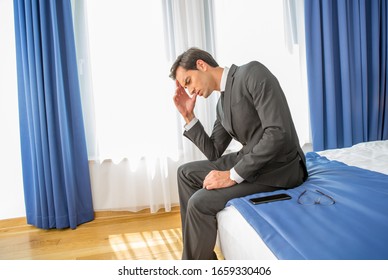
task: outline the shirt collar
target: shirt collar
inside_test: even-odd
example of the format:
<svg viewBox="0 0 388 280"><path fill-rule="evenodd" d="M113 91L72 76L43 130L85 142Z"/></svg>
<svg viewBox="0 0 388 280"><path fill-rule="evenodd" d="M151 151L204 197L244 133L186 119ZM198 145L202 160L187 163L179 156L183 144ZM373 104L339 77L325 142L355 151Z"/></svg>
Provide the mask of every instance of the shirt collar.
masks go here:
<svg viewBox="0 0 388 280"><path fill-rule="evenodd" d="M228 67L224 67L224 70L221 78L220 87L220 92L224 92L226 87L226 82L228 75L229 69Z"/></svg>

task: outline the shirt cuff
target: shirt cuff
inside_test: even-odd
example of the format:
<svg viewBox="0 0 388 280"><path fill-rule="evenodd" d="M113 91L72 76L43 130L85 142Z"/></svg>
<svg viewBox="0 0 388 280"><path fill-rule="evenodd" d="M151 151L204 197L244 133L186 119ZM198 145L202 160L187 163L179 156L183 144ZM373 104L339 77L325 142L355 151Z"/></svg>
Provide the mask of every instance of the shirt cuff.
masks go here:
<svg viewBox="0 0 388 280"><path fill-rule="evenodd" d="M198 120L195 116L189 123L184 126L185 130L187 131L191 129L198 121Z"/></svg>
<svg viewBox="0 0 388 280"><path fill-rule="evenodd" d="M244 179L238 174L237 173L233 167L230 171L230 179L234 181L239 184L240 183L244 181Z"/></svg>

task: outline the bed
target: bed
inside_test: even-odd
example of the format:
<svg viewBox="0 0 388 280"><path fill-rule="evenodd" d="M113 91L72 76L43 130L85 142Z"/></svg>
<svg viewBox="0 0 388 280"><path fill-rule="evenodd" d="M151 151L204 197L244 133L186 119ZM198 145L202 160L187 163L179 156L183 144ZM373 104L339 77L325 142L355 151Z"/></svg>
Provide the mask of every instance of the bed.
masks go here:
<svg viewBox="0 0 388 280"><path fill-rule="evenodd" d="M218 224L218 244L225 259L258 259L262 260L291 259L388 259L388 141L375 141L358 144L348 148L328 150L317 153L312 152L306 153L307 165L310 176L306 182L296 188L289 190L280 190L272 193L288 193L293 199L257 205L252 205L248 200L253 197L268 195L269 193L252 195L242 198L232 199L227 205L217 216ZM306 196L310 196L309 203L305 203Z"/></svg>

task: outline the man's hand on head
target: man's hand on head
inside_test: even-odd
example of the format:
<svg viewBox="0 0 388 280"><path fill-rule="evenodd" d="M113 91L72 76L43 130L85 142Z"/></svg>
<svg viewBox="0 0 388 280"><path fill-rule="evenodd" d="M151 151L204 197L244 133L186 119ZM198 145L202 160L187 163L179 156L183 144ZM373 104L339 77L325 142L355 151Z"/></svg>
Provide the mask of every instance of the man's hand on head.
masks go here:
<svg viewBox="0 0 388 280"><path fill-rule="evenodd" d="M173 98L174 103L178 110L188 124L195 117L194 112L195 105L197 96L197 94L194 94L191 98L188 94L178 81L176 81L176 89L175 94Z"/></svg>

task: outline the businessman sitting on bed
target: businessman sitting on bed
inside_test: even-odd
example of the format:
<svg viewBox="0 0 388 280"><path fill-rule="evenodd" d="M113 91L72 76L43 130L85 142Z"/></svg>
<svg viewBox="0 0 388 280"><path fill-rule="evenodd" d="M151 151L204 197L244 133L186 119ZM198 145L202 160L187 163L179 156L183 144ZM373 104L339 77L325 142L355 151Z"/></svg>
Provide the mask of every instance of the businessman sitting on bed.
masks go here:
<svg viewBox="0 0 388 280"><path fill-rule="evenodd" d="M184 135L189 139L201 150L208 160L186 163L178 169L178 179L183 239L183 252L182 259L217 259L214 250L217 233L217 225L216 214L223 209L230 199L256 193L292 188L301 184L307 177L304 155L300 147L299 142L285 96L276 77L261 63L254 61L242 66L233 65L229 68L221 68L210 54L197 48L191 48L178 57L171 68L170 77L176 81L176 90L173 100L178 110L186 122ZM214 91L221 92L216 110L217 116L211 136L207 135L200 121L195 117L194 109L198 96L206 98ZM243 145L240 151L222 155L233 138ZM186 93L185 88L189 91L190 95Z"/></svg>

